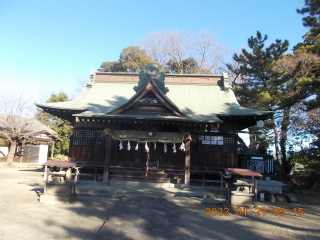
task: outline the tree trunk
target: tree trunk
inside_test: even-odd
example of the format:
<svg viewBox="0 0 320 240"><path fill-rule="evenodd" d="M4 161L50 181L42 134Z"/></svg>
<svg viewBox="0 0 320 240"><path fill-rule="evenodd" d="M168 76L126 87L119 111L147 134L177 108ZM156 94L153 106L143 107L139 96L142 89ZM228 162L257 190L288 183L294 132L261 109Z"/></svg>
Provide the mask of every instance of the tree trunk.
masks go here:
<svg viewBox="0 0 320 240"><path fill-rule="evenodd" d="M310 189L315 190L316 190L318 185L319 185L319 183L320 177L318 176L317 175L315 182L313 184L312 188Z"/></svg>
<svg viewBox="0 0 320 240"><path fill-rule="evenodd" d="M280 142L281 153L283 165L286 166L287 166L286 149L287 137L287 133L290 122L289 119L290 117L291 107L285 107L283 111L283 118L281 124Z"/></svg>
<svg viewBox="0 0 320 240"><path fill-rule="evenodd" d="M280 167L281 174L281 178L283 182L286 182L286 174L284 169L282 160L280 155L279 142L279 135L273 118L271 122L271 123L274 133L274 140L275 148L276 158L279 163Z"/></svg>
<svg viewBox="0 0 320 240"><path fill-rule="evenodd" d="M15 141L11 141L10 144L11 142L10 146L11 144L9 152L7 159L7 163L11 168L12 164L14 155L16 150L17 142Z"/></svg>

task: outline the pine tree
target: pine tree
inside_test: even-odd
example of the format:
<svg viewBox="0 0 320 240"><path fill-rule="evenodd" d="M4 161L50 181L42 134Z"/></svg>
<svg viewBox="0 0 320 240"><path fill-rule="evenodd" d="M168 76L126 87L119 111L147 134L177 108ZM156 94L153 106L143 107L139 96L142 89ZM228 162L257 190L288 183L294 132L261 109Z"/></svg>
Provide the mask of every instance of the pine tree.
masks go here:
<svg viewBox="0 0 320 240"><path fill-rule="evenodd" d="M307 15L302 20L305 27L309 28L309 30L303 37L305 42L299 43L294 47L295 54L315 54L320 57L320 0L305 0L305 6L301 9L297 9L298 14ZM312 73L300 79L300 83L299 87L304 91L306 95L314 97L305 102L309 110L319 108L320 106L320 65L318 61L318 67L312 71ZM312 57L312 55L309 56Z"/></svg>
<svg viewBox="0 0 320 240"><path fill-rule="evenodd" d="M241 82L235 84L234 90L240 104L242 106L256 109L273 111L279 109L279 104L283 95L283 85L287 79L283 78L283 71L277 70L276 65L277 61L283 57L283 55L288 49L289 44L287 40L283 41L277 40L268 47L265 47L265 43L267 39L267 35L263 36L258 30L256 37L250 37L248 40L248 46L251 51L248 51L244 48L240 54L234 54L233 58L239 65L238 69L228 64L228 69L236 75L241 75ZM274 133L274 141L276 157L279 162L281 167L282 179L285 180L285 173L281 157L280 158L279 141L279 134L274 119L270 120L270 127Z"/></svg>

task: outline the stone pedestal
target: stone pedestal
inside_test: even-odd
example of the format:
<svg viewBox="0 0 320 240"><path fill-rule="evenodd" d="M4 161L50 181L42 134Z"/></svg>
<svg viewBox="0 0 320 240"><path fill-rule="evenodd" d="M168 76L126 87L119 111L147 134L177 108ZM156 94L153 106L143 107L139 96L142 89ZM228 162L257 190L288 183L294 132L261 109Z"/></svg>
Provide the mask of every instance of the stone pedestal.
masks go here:
<svg viewBox="0 0 320 240"><path fill-rule="evenodd" d="M282 182L277 181L273 180L268 181L264 180L258 180L257 183L257 189L258 193L263 190L268 191L274 193L278 193L282 194Z"/></svg>

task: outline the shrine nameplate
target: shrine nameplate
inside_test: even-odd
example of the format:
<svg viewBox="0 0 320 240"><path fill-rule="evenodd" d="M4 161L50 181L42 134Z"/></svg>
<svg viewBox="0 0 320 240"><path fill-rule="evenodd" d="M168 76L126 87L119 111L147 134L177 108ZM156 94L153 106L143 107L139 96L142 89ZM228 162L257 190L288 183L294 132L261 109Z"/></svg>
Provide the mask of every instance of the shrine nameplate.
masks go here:
<svg viewBox="0 0 320 240"><path fill-rule="evenodd" d="M178 132L160 132L146 131L126 130L117 130L113 131L113 137L117 139L130 140L139 140L146 141L144 140L156 141L160 141L177 142L181 142L183 138L183 134Z"/></svg>

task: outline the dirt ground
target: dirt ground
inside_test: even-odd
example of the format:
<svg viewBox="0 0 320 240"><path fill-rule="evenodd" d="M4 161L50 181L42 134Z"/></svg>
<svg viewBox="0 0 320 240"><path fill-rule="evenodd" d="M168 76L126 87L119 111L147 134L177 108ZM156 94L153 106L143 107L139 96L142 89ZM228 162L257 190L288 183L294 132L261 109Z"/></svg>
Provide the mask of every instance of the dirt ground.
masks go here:
<svg viewBox="0 0 320 240"><path fill-rule="evenodd" d="M32 169L21 171L15 167L9 169L0 164L0 239L290 239L320 239L320 193L308 194L304 192L296 195L302 200L302 204L288 204L284 206L288 209L284 215L276 215L271 211L266 211L264 215L261 209L260 215L256 215L257 210L253 208L247 208L244 216L244 208L241 208L242 214L238 208L222 209L222 215L212 215L220 206L200 204L175 203L166 198L138 195L123 196L116 198L90 197L80 196L78 202L70 204L57 203L57 204L40 203L38 199L43 190L42 172ZM299 208L303 209L303 215L299 217ZM294 217L293 207L298 209Z"/></svg>

